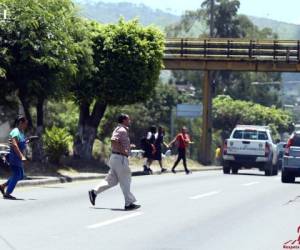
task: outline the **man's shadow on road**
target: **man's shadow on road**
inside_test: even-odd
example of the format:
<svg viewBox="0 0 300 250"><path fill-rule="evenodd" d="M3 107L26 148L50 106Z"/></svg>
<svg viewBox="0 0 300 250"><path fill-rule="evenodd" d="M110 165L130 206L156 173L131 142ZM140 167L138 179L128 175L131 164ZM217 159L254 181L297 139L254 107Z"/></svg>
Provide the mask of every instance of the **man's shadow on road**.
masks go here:
<svg viewBox="0 0 300 250"><path fill-rule="evenodd" d="M3 200L10 201L36 201L39 199L27 198L29 199L22 198L8 199L2 198Z"/></svg>
<svg viewBox="0 0 300 250"><path fill-rule="evenodd" d="M115 208L111 208L97 207L90 207L90 209L103 210L118 211L123 211L121 212L127 211L125 209Z"/></svg>

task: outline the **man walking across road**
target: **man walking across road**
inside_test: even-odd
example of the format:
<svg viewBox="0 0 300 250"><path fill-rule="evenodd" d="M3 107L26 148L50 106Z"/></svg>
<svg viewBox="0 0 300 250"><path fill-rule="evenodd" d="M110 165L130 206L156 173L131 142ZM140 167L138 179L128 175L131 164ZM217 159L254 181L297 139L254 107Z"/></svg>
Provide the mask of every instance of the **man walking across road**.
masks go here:
<svg viewBox="0 0 300 250"><path fill-rule="evenodd" d="M136 199L130 190L131 180L131 171L129 167L129 163L128 158L130 151L131 146L128 132L131 121L130 122L130 117L126 114L121 114L118 118L118 125L113 132L111 139L111 143L112 153L109 160L108 164L110 168L109 172L105 179L97 186L93 189L88 192L90 201L92 205L95 205L95 202L97 195L112 187L117 185L119 182L125 199L125 210L130 210L137 209L141 206L133 203L136 203Z"/></svg>

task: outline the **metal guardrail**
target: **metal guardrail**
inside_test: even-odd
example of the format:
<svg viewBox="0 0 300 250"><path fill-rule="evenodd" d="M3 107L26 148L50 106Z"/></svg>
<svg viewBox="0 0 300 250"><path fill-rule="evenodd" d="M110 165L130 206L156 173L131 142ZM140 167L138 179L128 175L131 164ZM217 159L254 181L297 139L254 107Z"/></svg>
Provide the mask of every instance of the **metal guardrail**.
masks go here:
<svg viewBox="0 0 300 250"><path fill-rule="evenodd" d="M300 40L254 40L232 39L167 39L165 46L164 57L165 59L180 58L184 58L210 60L247 60L254 61L252 60L265 61L291 62L300 63Z"/></svg>

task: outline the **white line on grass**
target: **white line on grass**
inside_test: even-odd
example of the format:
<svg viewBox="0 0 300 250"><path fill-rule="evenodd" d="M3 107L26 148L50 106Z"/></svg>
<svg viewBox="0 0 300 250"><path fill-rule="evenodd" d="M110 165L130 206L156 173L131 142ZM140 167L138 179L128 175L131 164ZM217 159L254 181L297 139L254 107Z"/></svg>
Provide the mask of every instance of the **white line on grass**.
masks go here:
<svg viewBox="0 0 300 250"><path fill-rule="evenodd" d="M135 212L137 213L133 213L123 216L113 219L96 224L92 225L86 227L89 229L93 229L98 228L109 225L115 223L119 222L132 218L139 216L143 214L142 212Z"/></svg>

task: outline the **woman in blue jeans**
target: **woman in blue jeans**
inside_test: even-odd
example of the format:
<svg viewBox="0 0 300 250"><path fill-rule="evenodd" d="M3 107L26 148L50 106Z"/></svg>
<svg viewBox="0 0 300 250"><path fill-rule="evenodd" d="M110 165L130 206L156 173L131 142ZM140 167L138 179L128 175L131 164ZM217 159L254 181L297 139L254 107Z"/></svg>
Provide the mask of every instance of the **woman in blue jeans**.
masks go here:
<svg viewBox="0 0 300 250"><path fill-rule="evenodd" d="M6 183L0 185L0 190L3 195L4 199L17 199L11 195L18 181L23 179L24 175L23 165L26 160L25 155L24 157L24 152L26 148L26 138L24 132L28 125L28 120L23 116L21 116L16 119L15 124L15 128L11 131L9 136L10 146L9 162L12 173L10 177Z"/></svg>

